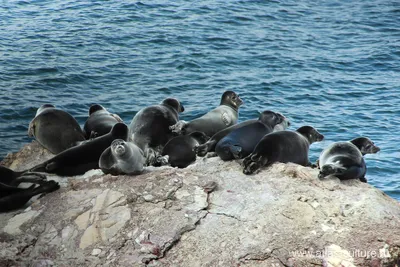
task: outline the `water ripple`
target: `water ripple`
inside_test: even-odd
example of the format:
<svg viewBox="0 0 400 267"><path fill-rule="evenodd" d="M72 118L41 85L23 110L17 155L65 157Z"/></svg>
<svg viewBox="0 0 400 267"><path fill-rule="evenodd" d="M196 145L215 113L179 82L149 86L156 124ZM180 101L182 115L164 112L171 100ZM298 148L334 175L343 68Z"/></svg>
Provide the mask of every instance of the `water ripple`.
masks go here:
<svg viewBox="0 0 400 267"><path fill-rule="evenodd" d="M198 2L176 1L93 2L39 0L35 1L6 1L0 11L0 51L2 55L0 69L0 135L3 139L0 145L0 158L31 141L26 134L28 124L41 104L52 103L74 115L82 125L87 117L88 107L94 103L100 103L123 118L127 124L141 107L161 102L163 98L171 96L181 99L186 109L181 118L188 120L204 114L212 107L216 106L223 91L232 90L238 91L245 102L240 111L240 120L257 117L259 112L268 109L283 112L292 122L291 129L307 124L314 126L326 136L326 141L311 146L310 159L315 160L323 148L331 142L351 139L362 134L372 138L382 149L378 154L366 157L369 182L394 197L400 200L400 182L398 178L400 156L397 146L400 121L400 64L400 22L398 18L400 7L396 1L384 0L378 2L344 1L204 1Z"/></svg>

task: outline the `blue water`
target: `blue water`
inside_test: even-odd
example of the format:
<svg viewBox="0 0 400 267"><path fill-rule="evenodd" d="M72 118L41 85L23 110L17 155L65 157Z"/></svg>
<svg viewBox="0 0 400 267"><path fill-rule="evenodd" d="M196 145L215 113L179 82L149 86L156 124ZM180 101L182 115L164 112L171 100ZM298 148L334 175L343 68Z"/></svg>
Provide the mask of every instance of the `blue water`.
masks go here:
<svg viewBox="0 0 400 267"><path fill-rule="evenodd" d="M368 182L400 200L399 154L400 109L400 1L316 1L310 0L278 1L99 1L35 0L31 1L3 1L0 7L0 160L9 152L16 151L33 139L27 138L27 128L38 107L44 103L51 103L72 113L82 125L87 117L88 107L94 103L100 103L113 112L117 113L128 123L139 109L159 102L166 97L175 97L182 101L186 109L182 116L186 121L201 115L219 104L220 95L226 90L234 90L240 94L245 103L240 110L240 121L256 117L258 112L269 109L283 113L291 120L293 129L306 124L315 126L327 139L311 146L310 157L314 162L322 149L332 142L352 139L361 135L369 136L382 149L377 155L366 155Z"/></svg>

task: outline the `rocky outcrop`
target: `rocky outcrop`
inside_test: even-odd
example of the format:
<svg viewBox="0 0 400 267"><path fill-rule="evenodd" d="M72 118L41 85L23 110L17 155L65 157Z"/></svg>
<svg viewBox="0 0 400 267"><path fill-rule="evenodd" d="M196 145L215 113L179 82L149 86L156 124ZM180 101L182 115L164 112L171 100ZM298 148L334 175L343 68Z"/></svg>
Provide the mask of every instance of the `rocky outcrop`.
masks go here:
<svg viewBox="0 0 400 267"><path fill-rule="evenodd" d="M321 181L317 179L317 170L292 164L276 164L252 176L243 175L239 162L224 162L216 158L200 158L186 169L177 169L169 167L147 168L144 174L136 176L118 176L104 175L100 170L93 170L82 176L69 178L51 176L47 177L61 182L61 189L36 200L27 209L0 214L0 266L216 266L394 266L400 262L400 206L398 202L370 185L355 181L341 182L334 177ZM26 169L52 156L33 143L26 146L19 152L10 156L2 163L16 170Z"/></svg>

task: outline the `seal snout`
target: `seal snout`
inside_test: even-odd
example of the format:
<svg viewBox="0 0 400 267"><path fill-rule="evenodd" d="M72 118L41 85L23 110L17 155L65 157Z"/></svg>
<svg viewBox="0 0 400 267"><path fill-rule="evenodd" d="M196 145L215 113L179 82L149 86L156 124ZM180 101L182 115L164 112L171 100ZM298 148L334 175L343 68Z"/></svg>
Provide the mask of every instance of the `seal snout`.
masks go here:
<svg viewBox="0 0 400 267"><path fill-rule="evenodd" d="M124 146L120 145L119 144L116 148L115 146L115 150L116 154L120 154L119 155L124 153L125 151L125 150Z"/></svg>
<svg viewBox="0 0 400 267"><path fill-rule="evenodd" d="M322 141L324 139L324 135L320 134L319 135L318 137L317 135L317 140L320 141Z"/></svg>
<svg viewBox="0 0 400 267"><path fill-rule="evenodd" d="M112 142L111 147L114 153L118 155L120 155L124 153L125 153L125 141L124 141L121 139L117 139Z"/></svg>

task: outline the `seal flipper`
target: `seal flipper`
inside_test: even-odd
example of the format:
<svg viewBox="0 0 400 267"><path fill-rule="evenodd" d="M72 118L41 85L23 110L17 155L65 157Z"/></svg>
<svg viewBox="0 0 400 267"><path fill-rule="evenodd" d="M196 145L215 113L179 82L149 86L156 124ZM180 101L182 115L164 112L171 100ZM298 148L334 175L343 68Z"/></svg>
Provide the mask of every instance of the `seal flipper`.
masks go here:
<svg viewBox="0 0 400 267"><path fill-rule="evenodd" d="M242 164L244 165L243 173L247 175L254 173L257 170L268 163L268 159L264 156L263 158L262 155L255 153L256 154L251 154L244 159ZM272 161L271 161L269 165L272 164Z"/></svg>
<svg viewBox="0 0 400 267"><path fill-rule="evenodd" d="M30 172L48 172L47 167L46 169L47 165L46 163L41 163L43 164L40 164L28 170Z"/></svg>
<svg viewBox="0 0 400 267"><path fill-rule="evenodd" d="M1 195L9 195L11 193L15 193L20 192L27 189L22 188L18 188L17 186L10 185L3 183L0 182L0 191ZM33 188L36 186L34 185L33 185L29 188Z"/></svg>
<svg viewBox="0 0 400 267"><path fill-rule="evenodd" d="M103 173L108 174L115 171L112 170L112 169L115 164L115 158L112 153L111 148L112 147L108 147L101 155L99 160L99 164L98 164Z"/></svg>
<svg viewBox="0 0 400 267"><path fill-rule="evenodd" d="M196 145L193 150L197 155L197 156L204 157L212 148L213 146L214 148L217 142L216 140L212 140L200 145Z"/></svg>
<svg viewBox="0 0 400 267"><path fill-rule="evenodd" d="M153 162L152 161L152 166L157 167L168 165L169 161L169 156L167 155L162 156L160 155L156 155Z"/></svg>
<svg viewBox="0 0 400 267"><path fill-rule="evenodd" d="M178 121L175 125L169 126L169 129L173 132L180 134L184 134L185 130L185 126L187 125L187 122L183 120Z"/></svg>
<svg viewBox="0 0 400 267"><path fill-rule="evenodd" d="M23 207L33 196L43 193L49 193L59 189L59 184L54 181L49 181L45 183L36 188L34 184L30 187L25 189L19 188L19 192L14 193L5 197L0 198L0 212L4 212L9 211Z"/></svg>
<svg viewBox="0 0 400 267"><path fill-rule="evenodd" d="M56 162L51 162L45 166L46 171L49 172L55 171L59 166L60 165Z"/></svg>
<svg viewBox="0 0 400 267"><path fill-rule="evenodd" d="M358 179L360 180L360 181L364 183L367 183L367 179L364 177L362 177Z"/></svg>
<svg viewBox="0 0 400 267"><path fill-rule="evenodd" d="M366 171L365 166L350 166L352 167L344 168L342 169L340 173L335 173L335 176L339 178L341 180L358 179L362 180L363 179L366 183L366 179L364 177Z"/></svg>
<svg viewBox="0 0 400 267"><path fill-rule="evenodd" d="M243 173L247 175L252 174L261 167L258 163L259 162L252 162L254 161L251 162L244 168Z"/></svg>
<svg viewBox="0 0 400 267"><path fill-rule="evenodd" d="M13 183L13 185L17 185L23 182L33 183L37 184L41 184L45 182L46 182L46 175L40 173L34 172L28 172L30 171L23 173L18 177L17 177Z"/></svg>
<svg viewBox="0 0 400 267"><path fill-rule="evenodd" d="M166 157L162 155L158 151L154 149L149 147L145 151L146 164L144 165L149 166L159 167L161 166L168 165L168 157Z"/></svg>
<svg viewBox="0 0 400 267"><path fill-rule="evenodd" d="M30 196L25 195L31 193L35 186L35 185L30 186L30 187L25 189L16 187L10 186L0 183L0 192L2 191L6 192L6 196L0 198L0 212L5 212L13 210L21 207L26 203L28 202L31 197L32 196Z"/></svg>
<svg viewBox="0 0 400 267"><path fill-rule="evenodd" d="M331 175L335 175L335 176L339 174L344 172L347 169L340 167L336 166L332 164L327 164L322 166L318 175L318 178L321 179L327 176ZM338 178L340 179L339 176Z"/></svg>

